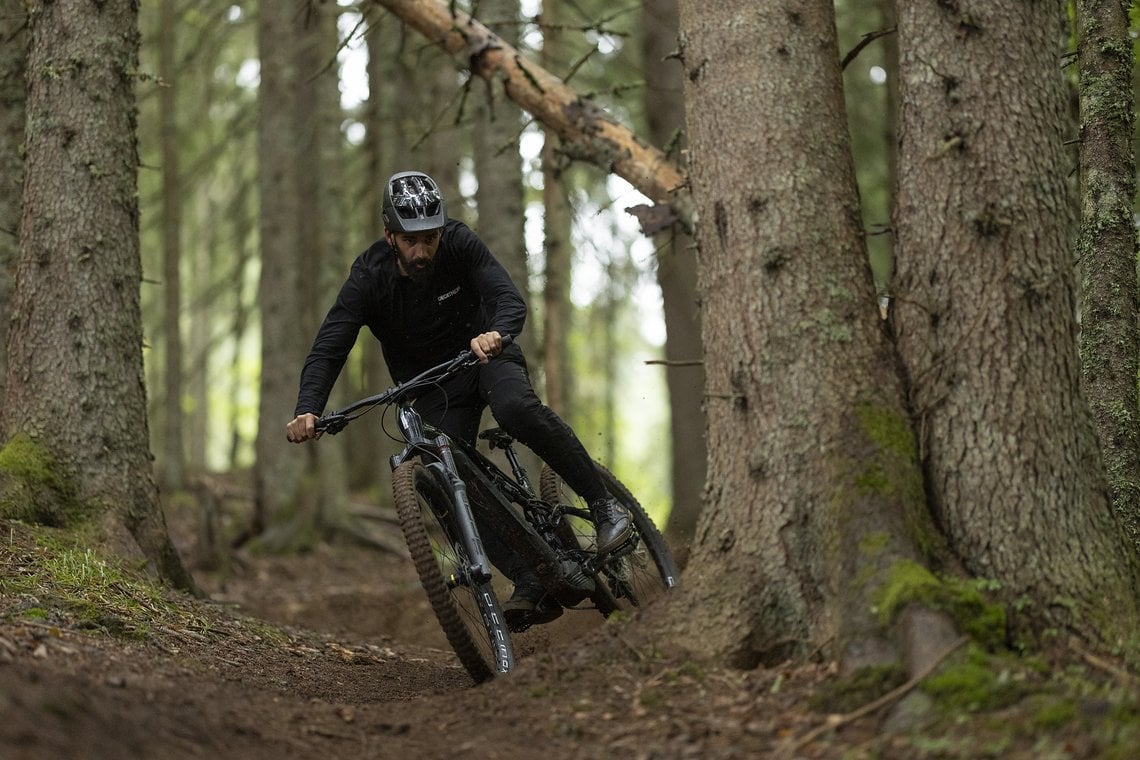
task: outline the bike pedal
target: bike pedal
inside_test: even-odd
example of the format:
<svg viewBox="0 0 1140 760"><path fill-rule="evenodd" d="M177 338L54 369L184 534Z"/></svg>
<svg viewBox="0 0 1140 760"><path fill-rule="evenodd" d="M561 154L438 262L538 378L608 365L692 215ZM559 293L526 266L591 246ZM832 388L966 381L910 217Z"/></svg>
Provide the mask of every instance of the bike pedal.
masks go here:
<svg viewBox="0 0 1140 760"><path fill-rule="evenodd" d="M632 534L624 543L609 552L607 559L618 559L632 553L636 547L638 542L636 534Z"/></svg>

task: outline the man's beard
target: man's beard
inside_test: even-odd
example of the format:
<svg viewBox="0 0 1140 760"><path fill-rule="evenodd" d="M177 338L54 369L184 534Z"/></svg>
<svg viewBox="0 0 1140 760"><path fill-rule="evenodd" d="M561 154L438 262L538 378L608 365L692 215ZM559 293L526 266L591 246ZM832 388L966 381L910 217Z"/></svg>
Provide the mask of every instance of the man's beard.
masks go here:
<svg viewBox="0 0 1140 760"><path fill-rule="evenodd" d="M410 264L405 267L409 277L413 282L420 283L424 282L429 279L434 270L434 260L429 260L421 266L414 264Z"/></svg>

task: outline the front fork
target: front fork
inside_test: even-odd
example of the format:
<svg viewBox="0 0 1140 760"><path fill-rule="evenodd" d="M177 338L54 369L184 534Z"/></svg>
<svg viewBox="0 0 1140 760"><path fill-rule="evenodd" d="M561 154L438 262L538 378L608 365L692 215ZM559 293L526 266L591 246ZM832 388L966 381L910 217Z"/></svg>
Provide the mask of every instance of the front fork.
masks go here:
<svg viewBox="0 0 1140 760"><path fill-rule="evenodd" d="M455 523L459 531L459 539L466 550L468 565L460 571L465 573L467 581L472 585L487 583L491 580L490 562L476 528L465 484L458 474L449 439L444 434L431 439L426 437L419 415L409 407L400 406L398 423L407 444L402 452L390 458L392 470L426 448L437 455L437 461L425 461L423 465L432 472L441 485L452 495L455 509Z"/></svg>

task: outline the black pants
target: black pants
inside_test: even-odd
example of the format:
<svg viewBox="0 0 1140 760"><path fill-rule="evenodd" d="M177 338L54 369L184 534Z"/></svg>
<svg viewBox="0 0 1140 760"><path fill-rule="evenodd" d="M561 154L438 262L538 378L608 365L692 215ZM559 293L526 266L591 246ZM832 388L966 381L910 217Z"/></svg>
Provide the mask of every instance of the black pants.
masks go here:
<svg viewBox="0 0 1140 760"><path fill-rule="evenodd" d="M529 448L545 462L580 496L590 503L609 495L588 453L571 428L552 410L539 400L530 381L522 350L512 343L487 364L476 366L417 398L414 407L423 419L451 436L475 442L482 413L487 406L503 430ZM484 542L491 559L507 576L516 579L521 567L503 549L501 540L492 535L483 535Z"/></svg>

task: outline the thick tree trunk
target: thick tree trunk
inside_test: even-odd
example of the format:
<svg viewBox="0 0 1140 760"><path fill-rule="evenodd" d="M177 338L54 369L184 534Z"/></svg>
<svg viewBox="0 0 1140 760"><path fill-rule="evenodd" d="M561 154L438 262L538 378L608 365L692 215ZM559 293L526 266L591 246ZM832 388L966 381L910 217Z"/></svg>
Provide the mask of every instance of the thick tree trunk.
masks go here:
<svg viewBox="0 0 1140 760"><path fill-rule="evenodd" d="M708 655L745 667L812 652L841 657L849 667L898 660L900 649L872 610L894 568L921 562L932 543L913 437L907 421L896 363L877 314L863 237L844 113L832 3L824 0L797 3L795 10L738 0L714 4L682 0L680 10L693 195L698 204L709 450L707 501L698 525L685 580L670 608L682 641Z"/></svg>
<svg viewBox="0 0 1140 760"><path fill-rule="evenodd" d="M25 119L25 104L27 89L25 78L28 39L26 34L27 12L24 0L0 0L0 401L4 394L4 378L6 363L6 346L16 263L19 255L19 235L18 231L23 180L23 154Z"/></svg>
<svg viewBox="0 0 1140 760"><path fill-rule="evenodd" d="M1081 347L1083 377L1106 465L1114 510L1134 546L1140 548L1140 409L1138 405L1137 373L1140 366L1140 337L1138 333L1137 245L1133 209L1136 167L1131 145L1134 120L1132 81L1133 55L1127 13L1122 3L1099 0L1080 0L1077 4L1078 49L1080 70L1080 123L1081 219L1078 250L1083 276Z"/></svg>
<svg viewBox="0 0 1140 760"><path fill-rule="evenodd" d="M22 249L12 307L6 402L0 410L0 427L9 446L25 445L49 461L39 463L52 471L63 523L94 514L110 532L126 527L143 553L165 579L188 589L192 584L168 538L151 468L143 378L138 213L135 84L138 68L137 4L123 0L96 4L74 0L29 3L31 45L28 66L26 181L20 231Z"/></svg>
<svg viewBox="0 0 1140 760"><path fill-rule="evenodd" d="M1057 54L1058 5L1014 0L972 0L961 3L898 3L901 83L900 171L894 223L898 250L894 311L899 350L906 367L933 513L958 557L972 574L997 581L1017 615L1013 626L1021 633L1047 628L1078 631L1092 641L1114 643L1137 630L1136 553L1127 551L1111 511L1104 471L1088 409L1081 392L1070 237L1072 232L1071 169L1062 145L1072 134Z"/></svg>
<svg viewBox="0 0 1140 760"><path fill-rule="evenodd" d="M705 420L703 405L704 372L700 361L702 353L697 285L696 243L679 224L655 236L657 281L662 292L664 317L666 326L665 373L669 391L672 495L672 506L666 527L667 534L676 547L684 547L692 539L701 505L701 496L705 480L707 452L703 435ZM667 60L678 48L677 0L649 0L642 8L642 55L646 81L644 105L650 140L657 146L683 146L684 112L682 69L676 61Z"/></svg>

